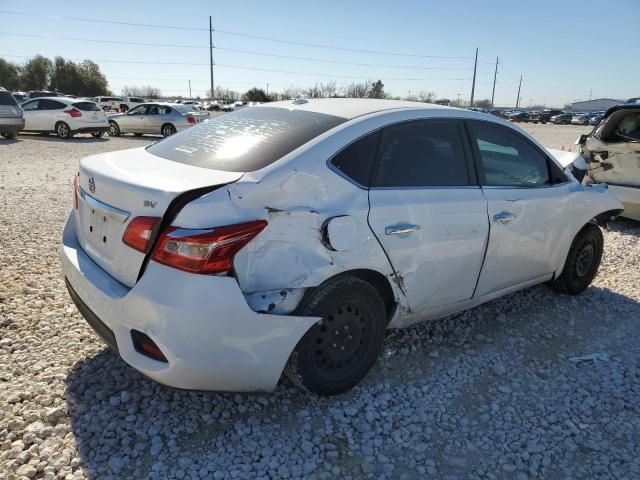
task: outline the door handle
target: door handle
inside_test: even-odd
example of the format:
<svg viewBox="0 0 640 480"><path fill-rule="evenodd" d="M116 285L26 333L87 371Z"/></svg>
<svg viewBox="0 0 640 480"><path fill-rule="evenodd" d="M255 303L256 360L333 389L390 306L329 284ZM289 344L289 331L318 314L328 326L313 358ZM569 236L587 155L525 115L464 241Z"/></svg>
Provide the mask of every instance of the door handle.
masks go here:
<svg viewBox="0 0 640 480"><path fill-rule="evenodd" d="M412 233L420 230L421 227L419 225L409 224L395 224L397 225L392 225L385 227L385 235L402 235Z"/></svg>
<svg viewBox="0 0 640 480"><path fill-rule="evenodd" d="M494 222L505 224L510 222L515 219L516 215L510 212L503 211L494 215L493 218Z"/></svg>

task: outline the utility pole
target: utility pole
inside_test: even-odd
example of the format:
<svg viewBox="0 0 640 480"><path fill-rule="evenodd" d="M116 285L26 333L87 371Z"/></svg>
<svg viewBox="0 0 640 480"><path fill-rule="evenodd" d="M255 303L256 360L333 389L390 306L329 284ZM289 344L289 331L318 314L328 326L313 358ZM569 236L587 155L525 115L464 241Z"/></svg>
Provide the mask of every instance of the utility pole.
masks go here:
<svg viewBox="0 0 640 480"><path fill-rule="evenodd" d="M266 83L266 94L268 98L269 92L269 83Z"/></svg>
<svg viewBox="0 0 640 480"><path fill-rule="evenodd" d="M188 80L189 88L189 98L191 101L192 97L191 84L191 80Z"/></svg>
<svg viewBox="0 0 640 480"><path fill-rule="evenodd" d="M517 110L519 105L520 95L522 80L522 76L521 74L518 90L517 99L515 109Z"/></svg>
<svg viewBox="0 0 640 480"><path fill-rule="evenodd" d="M470 107L473 107L474 97L476 78L477 64L478 52L478 48L476 48L475 59L474 66L474 70L472 87L470 101Z"/></svg>
<svg viewBox="0 0 640 480"><path fill-rule="evenodd" d="M589 100L589 102L592 98L592 89L590 89Z"/></svg>
<svg viewBox="0 0 640 480"><path fill-rule="evenodd" d="M410 102L411 98L411 92L409 89L408 94L408 99Z"/></svg>
<svg viewBox="0 0 640 480"><path fill-rule="evenodd" d="M212 25L212 18L210 15L209 19L210 47L210 80L211 96L211 100L215 100L214 85L213 61L213 45L212 34L213 30Z"/></svg>
<svg viewBox="0 0 640 480"><path fill-rule="evenodd" d="M492 92L491 105L492 109L494 106L494 99L496 82L498 65L499 61L498 56L496 59L496 62L494 74L493 87Z"/></svg>
<svg viewBox="0 0 640 480"><path fill-rule="evenodd" d="M461 94L459 93L457 93L457 105L455 106L460 107L460 100Z"/></svg>

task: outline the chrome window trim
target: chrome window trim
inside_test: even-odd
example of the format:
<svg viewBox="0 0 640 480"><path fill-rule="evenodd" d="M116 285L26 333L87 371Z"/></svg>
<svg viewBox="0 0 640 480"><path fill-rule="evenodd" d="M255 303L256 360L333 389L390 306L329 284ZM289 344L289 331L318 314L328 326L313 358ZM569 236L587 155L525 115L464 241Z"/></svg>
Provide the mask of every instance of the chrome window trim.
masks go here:
<svg viewBox="0 0 640 480"><path fill-rule="evenodd" d="M529 186L525 185L481 185L481 188L486 189L534 189L553 188L567 185L572 183L569 179L567 181L551 185L533 185Z"/></svg>
<svg viewBox="0 0 640 480"><path fill-rule="evenodd" d="M104 203L96 199L87 193L80 187L78 187L78 190L83 201L84 201L92 208L98 210L103 214L108 217L121 223L123 223L130 217L130 213Z"/></svg>

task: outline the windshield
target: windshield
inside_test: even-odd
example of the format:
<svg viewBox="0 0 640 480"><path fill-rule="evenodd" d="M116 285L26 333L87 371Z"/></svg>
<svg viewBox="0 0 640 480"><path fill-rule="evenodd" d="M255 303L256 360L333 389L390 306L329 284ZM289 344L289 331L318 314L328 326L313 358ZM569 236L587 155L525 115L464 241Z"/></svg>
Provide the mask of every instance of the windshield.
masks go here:
<svg viewBox="0 0 640 480"><path fill-rule="evenodd" d="M200 167L233 172L245 172L258 170L272 163L321 134L346 121L345 118L320 113L272 107L246 109L220 116L174 135L148 147L149 152L172 161Z"/></svg>

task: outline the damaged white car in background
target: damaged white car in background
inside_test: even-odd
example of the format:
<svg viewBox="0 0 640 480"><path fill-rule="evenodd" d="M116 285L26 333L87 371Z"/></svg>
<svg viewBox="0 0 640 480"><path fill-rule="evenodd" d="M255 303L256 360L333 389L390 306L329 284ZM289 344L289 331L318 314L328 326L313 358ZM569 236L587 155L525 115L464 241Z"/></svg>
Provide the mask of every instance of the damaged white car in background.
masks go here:
<svg viewBox="0 0 640 480"><path fill-rule="evenodd" d="M580 151L588 165L588 180L595 183L607 183L623 204L624 210L621 216L640 221L640 105L636 103L614 106L607 111L604 117L590 134L581 136L576 143L580 146Z"/></svg>
<svg viewBox="0 0 640 480"><path fill-rule="evenodd" d="M70 295L90 325L129 364L152 379L173 387L221 391L268 391L274 389L283 371L299 386L323 396L345 392L365 377L381 351L386 330L453 313L543 281L560 291L576 295L588 286L597 272L604 244L599 226L623 208L605 186L584 186L531 136L509 122L482 113L419 103L378 100L324 99L264 104L221 116L143 148L84 157L74 181L74 204L62 236L61 263Z"/></svg>

